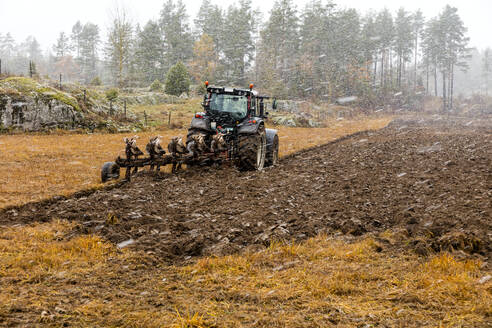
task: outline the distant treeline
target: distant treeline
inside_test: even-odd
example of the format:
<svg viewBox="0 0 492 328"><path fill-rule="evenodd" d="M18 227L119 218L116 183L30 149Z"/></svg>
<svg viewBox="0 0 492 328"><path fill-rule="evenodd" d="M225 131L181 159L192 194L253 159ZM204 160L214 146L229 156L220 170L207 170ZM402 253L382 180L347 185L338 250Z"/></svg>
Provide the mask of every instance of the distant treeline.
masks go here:
<svg viewBox="0 0 492 328"><path fill-rule="evenodd" d="M357 97L361 106L377 107L395 94L431 94L443 97L443 109L452 109L456 73L467 69L470 53L465 27L455 7L446 6L437 17L425 19L421 11L409 12L402 8L393 14L386 9L362 14L355 9L342 9L332 2L315 0L298 10L292 0L277 0L267 15L252 8L251 0L241 0L225 8L204 0L192 25L182 0L165 0L158 21L150 20L143 26L133 24L125 8L114 8L111 22L106 39L102 41L100 28L96 24L76 22L69 33L61 32L56 43L48 53L43 53L39 44L33 36L18 44L9 33L0 36L0 56L3 72L28 75L31 60L35 65L36 73L58 78L61 73L64 79L88 84L98 82L124 87L148 86L155 80L164 81L169 68L178 62L184 62L195 83L208 80L212 83L245 86L251 81L264 91L282 98L306 98L332 102L345 97ZM479 54L484 84L489 80L491 52L487 50Z"/></svg>

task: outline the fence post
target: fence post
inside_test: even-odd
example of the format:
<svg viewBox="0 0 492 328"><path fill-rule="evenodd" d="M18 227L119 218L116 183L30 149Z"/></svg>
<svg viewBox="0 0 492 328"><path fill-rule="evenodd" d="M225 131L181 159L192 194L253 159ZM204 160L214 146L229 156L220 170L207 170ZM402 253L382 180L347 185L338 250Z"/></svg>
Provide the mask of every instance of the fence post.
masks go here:
<svg viewBox="0 0 492 328"><path fill-rule="evenodd" d="M62 75L60 72L59 79L59 85L61 91L62 89Z"/></svg>
<svg viewBox="0 0 492 328"><path fill-rule="evenodd" d="M169 129L171 125L171 111L169 111L168 124Z"/></svg>
<svg viewBox="0 0 492 328"><path fill-rule="evenodd" d="M125 99L124 104L124 116L126 120L127 114L127 102Z"/></svg>
<svg viewBox="0 0 492 328"><path fill-rule="evenodd" d="M86 101L86 90L84 89L83 94L83 98L85 104Z"/></svg>
<svg viewBox="0 0 492 328"><path fill-rule="evenodd" d="M144 113L145 126L147 126L147 115L145 110Z"/></svg>

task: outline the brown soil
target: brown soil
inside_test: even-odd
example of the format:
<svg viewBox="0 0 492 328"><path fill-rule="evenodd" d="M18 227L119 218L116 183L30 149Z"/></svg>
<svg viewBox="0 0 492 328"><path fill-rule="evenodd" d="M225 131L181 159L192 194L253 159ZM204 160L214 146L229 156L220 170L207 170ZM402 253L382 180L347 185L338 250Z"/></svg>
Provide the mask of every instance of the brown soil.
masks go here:
<svg viewBox="0 0 492 328"><path fill-rule="evenodd" d="M128 247L145 251L169 262L180 262L194 256L215 254L219 255L260 248L274 240L302 240L323 232L355 235L375 234L385 247L408 248L422 255L441 250L457 251L490 259L492 248L492 122L442 118L398 119L383 130L356 134L325 145L283 158L278 166L259 172L239 172L232 168L207 168L183 171L176 175L140 172L130 183L122 183L104 190L83 193L68 199L60 198L0 211L0 224L8 225L62 219L80 222L74 234L95 232L115 243L134 240Z"/></svg>

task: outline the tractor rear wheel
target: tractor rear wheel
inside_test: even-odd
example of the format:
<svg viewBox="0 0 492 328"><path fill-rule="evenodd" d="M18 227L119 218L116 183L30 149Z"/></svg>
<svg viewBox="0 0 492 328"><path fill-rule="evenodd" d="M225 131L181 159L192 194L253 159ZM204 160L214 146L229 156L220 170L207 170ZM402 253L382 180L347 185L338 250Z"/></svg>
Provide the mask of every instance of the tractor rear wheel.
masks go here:
<svg viewBox="0 0 492 328"><path fill-rule="evenodd" d="M120 176L120 169L119 165L114 162L105 162L103 166L101 172L101 179L103 183L113 179L118 179Z"/></svg>
<svg viewBox="0 0 492 328"><path fill-rule="evenodd" d="M260 126L256 134L248 135L240 135L238 142L238 158L236 162L237 168L242 171L262 170L265 164L266 154L266 135L264 126Z"/></svg>

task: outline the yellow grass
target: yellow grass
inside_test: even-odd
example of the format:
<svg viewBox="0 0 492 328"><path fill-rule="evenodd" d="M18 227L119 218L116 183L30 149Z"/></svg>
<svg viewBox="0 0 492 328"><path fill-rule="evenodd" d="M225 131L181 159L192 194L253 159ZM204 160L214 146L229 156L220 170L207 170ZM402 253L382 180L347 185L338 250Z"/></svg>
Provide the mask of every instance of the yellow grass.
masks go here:
<svg viewBox="0 0 492 328"><path fill-rule="evenodd" d="M273 243L268 249L258 252L215 258L204 258L186 267L160 266L151 258L143 254L125 250L121 251L93 236L67 237L74 226L65 222L56 221L27 227L13 227L2 229L0 236L0 325L50 326L113 327L323 327L331 326L348 327L380 326L407 327L487 327L492 315L492 281L481 284L478 279L491 272L484 271L480 261L459 261L445 253L423 260L414 255L384 253L375 240L369 238L350 243L327 236L319 236L300 244Z"/></svg>
<svg viewBox="0 0 492 328"><path fill-rule="evenodd" d="M124 149L123 137L134 135L128 132L127 134L27 135L0 135L0 155L2 159L0 163L0 208L11 205L17 205L32 201L36 201L58 195L67 195L82 189L96 188L100 186L100 170L103 163L107 161L113 161ZM280 143L280 152L281 156L312 146L322 144L348 134L363 130L383 128L389 121L389 118L363 119L349 121L333 121L330 127L317 129L279 127ZM151 136L159 134L163 136L163 143L166 145L170 138L177 135L186 136L186 130L173 130L167 129L153 132L138 133L140 149L144 150L146 144ZM186 117L187 122L190 118Z"/></svg>

